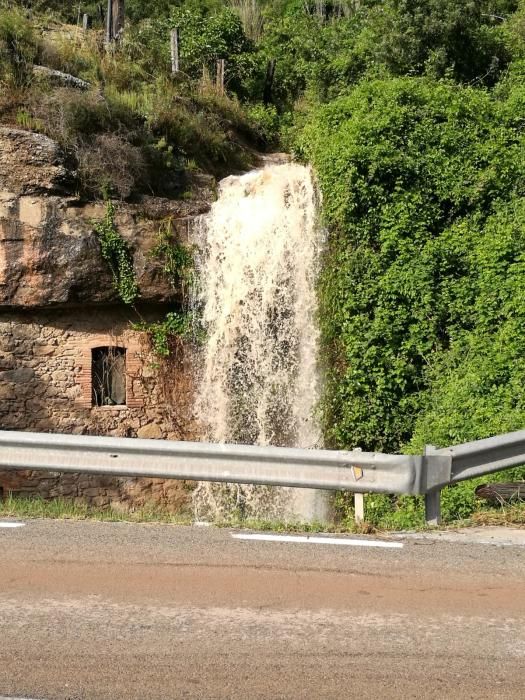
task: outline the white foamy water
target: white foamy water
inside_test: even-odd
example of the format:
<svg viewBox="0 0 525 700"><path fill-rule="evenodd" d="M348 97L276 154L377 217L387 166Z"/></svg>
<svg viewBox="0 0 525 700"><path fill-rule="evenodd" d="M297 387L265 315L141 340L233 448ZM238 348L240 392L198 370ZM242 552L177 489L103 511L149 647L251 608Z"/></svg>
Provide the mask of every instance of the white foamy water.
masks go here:
<svg viewBox="0 0 525 700"><path fill-rule="evenodd" d="M197 416L204 427L203 439L219 442L308 447L320 446L320 433L313 414L319 393L317 362L318 338L315 285L323 236L317 224L316 193L310 170L299 164L270 165L242 176L230 177L222 181L218 198L208 215L202 217L197 235L199 284L198 300L207 337L201 359L201 372L196 407ZM251 516L282 515L294 495L290 489L236 486L209 486L202 484L194 494L198 514L224 515L235 506Z"/></svg>

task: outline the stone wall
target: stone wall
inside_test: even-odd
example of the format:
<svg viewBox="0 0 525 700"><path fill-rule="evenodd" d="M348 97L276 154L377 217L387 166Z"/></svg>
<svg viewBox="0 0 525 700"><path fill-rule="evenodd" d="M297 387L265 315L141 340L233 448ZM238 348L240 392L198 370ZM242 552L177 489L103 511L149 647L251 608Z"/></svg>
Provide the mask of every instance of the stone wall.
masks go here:
<svg viewBox="0 0 525 700"><path fill-rule="evenodd" d="M111 272L103 258L93 224L105 218L106 203L81 201L75 191L75 165L55 142L41 134L0 125L0 429L186 440L198 437L192 414L192 377L188 349L179 344L174 358L167 363L152 357L144 335L131 329L130 321L155 319L182 303L181 289L174 288L154 251L159 242L159 232L170 225L173 241L187 243L194 218L207 210L214 197L214 178L196 174L188 187L192 195L182 200L143 196L133 202L115 202L115 226L128 245L139 290L140 316L120 304ZM12 471L0 473L1 492L37 493L46 498L61 496L79 498L97 505L136 506L151 500L178 510L187 499L187 486L170 481L122 479ZM126 406L92 406L91 381L92 348L112 345L126 348Z"/></svg>
<svg viewBox="0 0 525 700"><path fill-rule="evenodd" d="M152 354L146 334L133 330L130 323L139 319L136 313L119 307L101 309L93 308L3 313L0 317L0 425L3 430L15 430L185 440L198 439L198 428L192 414L193 396L191 354L183 343L178 344L170 361L161 361ZM60 496L80 499L98 506L133 507L153 502L177 511L187 502L188 484L152 479L107 478L74 474L55 474L21 471L0 472L0 490L22 494L36 493L45 498ZM126 406L92 406L92 349L101 346L118 346L126 349ZM142 319L153 320L160 312L143 307L139 312Z"/></svg>

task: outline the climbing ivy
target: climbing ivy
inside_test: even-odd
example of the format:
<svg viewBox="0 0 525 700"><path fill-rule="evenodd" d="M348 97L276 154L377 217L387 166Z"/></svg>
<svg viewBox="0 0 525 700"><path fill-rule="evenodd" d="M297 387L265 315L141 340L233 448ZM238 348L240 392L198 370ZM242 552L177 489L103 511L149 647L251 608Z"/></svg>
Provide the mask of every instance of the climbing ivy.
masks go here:
<svg viewBox="0 0 525 700"><path fill-rule="evenodd" d="M192 332L191 323L191 317L188 313L174 312L169 312L163 321L151 323L144 322L133 324L133 329L145 332L149 335L152 344L152 348L156 355L160 357L166 358L171 355L171 349L172 341L178 338L185 338L190 336Z"/></svg>
<svg viewBox="0 0 525 700"><path fill-rule="evenodd" d="M194 270L194 263L192 250L174 239L173 225L172 218L169 217L162 221L157 234L156 245L149 251L149 257L157 259L162 263L164 272L173 287L181 290L184 296L186 286L192 283ZM169 358L175 340L194 336L191 313L174 311L168 313L164 320L152 323L144 322L133 324L133 328L147 333L150 338L154 353L160 357Z"/></svg>
<svg viewBox="0 0 525 700"><path fill-rule="evenodd" d="M128 245L119 233L115 223L115 207L109 200L106 205L106 215L102 221L95 223L94 230L100 243L103 258L108 264L113 275L115 289L124 303L133 304L138 295L138 286L134 274L132 256Z"/></svg>

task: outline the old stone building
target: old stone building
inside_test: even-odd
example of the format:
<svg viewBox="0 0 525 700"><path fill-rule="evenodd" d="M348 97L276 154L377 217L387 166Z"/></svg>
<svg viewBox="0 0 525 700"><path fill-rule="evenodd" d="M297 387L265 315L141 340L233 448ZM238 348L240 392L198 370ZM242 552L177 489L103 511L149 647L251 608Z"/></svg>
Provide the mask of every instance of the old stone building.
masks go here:
<svg viewBox="0 0 525 700"><path fill-rule="evenodd" d="M133 328L134 322L155 320L181 304L180 290L173 289L160 261L152 256L161 223L170 218L176 238L186 242L192 219L207 210L212 197L209 181L199 182L192 190L196 198L182 201L145 197L135 204L117 203L115 221L118 230L132 251L134 272L140 292L136 306L128 307L118 300L110 269L102 257L93 224L105 216L105 204L82 203L71 191L72 173L56 145L46 137L28 132L0 127L0 427L4 430L16 430L156 438L183 440L199 438L192 412L192 383L191 354L181 340L169 361L160 361L152 352L147 334ZM140 505L151 500L176 509L187 499L187 488L176 482L10 471L0 473L1 492L38 493L46 498L60 495L87 500L98 505Z"/></svg>

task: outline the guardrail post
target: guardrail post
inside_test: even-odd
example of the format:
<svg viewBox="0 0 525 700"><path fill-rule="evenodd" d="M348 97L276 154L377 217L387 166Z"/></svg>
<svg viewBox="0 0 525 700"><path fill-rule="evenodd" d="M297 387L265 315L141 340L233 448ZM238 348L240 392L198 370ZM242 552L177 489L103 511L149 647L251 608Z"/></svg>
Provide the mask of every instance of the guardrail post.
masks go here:
<svg viewBox="0 0 525 700"><path fill-rule="evenodd" d="M440 495L441 491L439 488L426 494L425 495L425 520L427 525L435 526L440 525L441 519Z"/></svg>
<svg viewBox="0 0 525 700"><path fill-rule="evenodd" d="M425 495L425 520L427 525L436 526L441 523L441 516L440 497L441 489L437 488L427 492ZM426 445L424 453L427 455L431 455L435 454L436 450L435 446L431 445Z"/></svg>
<svg viewBox="0 0 525 700"><path fill-rule="evenodd" d="M360 493L354 493L354 501L355 523L359 524L363 523L365 518L364 494Z"/></svg>

